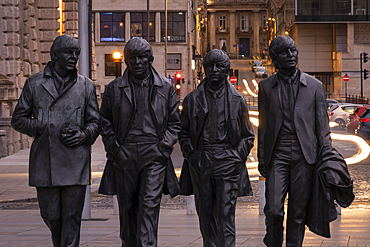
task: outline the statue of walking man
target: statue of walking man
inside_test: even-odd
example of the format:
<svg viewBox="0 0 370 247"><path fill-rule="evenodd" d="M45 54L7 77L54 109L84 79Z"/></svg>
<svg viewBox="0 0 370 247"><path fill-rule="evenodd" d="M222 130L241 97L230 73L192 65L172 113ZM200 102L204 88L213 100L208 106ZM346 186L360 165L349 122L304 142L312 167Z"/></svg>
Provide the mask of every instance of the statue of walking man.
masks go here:
<svg viewBox="0 0 370 247"><path fill-rule="evenodd" d="M180 182L183 194L191 194L191 187L194 193L197 211L204 247L235 247L235 209L238 196L253 195L245 163L254 142L254 135L248 112L248 106L242 95L236 91L227 78L230 68L230 61L228 56L223 50L211 50L206 56L203 65L206 73L206 77L197 88L184 99L181 115L181 124L182 130L179 137L181 148L185 159L183 164Z"/></svg>
<svg viewBox="0 0 370 247"><path fill-rule="evenodd" d="M80 47L78 41L69 35L62 35L55 39L50 50L51 60L46 66L44 71L31 76L27 79L12 118L12 126L18 131L34 138L31 148L29 160L29 186L36 186L41 215L45 223L50 230L54 247L79 247L81 218L84 203L86 186L91 184L91 170L90 165L91 157L90 148L98 136L99 113L95 85L91 80L77 73L76 65L80 52Z"/></svg>

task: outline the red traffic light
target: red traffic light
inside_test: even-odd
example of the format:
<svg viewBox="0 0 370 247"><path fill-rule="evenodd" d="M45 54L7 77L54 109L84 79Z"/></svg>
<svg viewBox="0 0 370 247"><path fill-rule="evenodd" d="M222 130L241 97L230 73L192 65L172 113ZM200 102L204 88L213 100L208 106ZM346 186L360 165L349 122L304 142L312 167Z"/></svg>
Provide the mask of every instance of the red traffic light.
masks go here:
<svg viewBox="0 0 370 247"><path fill-rule="evenodd" d="M182 76L181 73L176 73L175 76L176 79L179 80L180 80Z"/></svg>

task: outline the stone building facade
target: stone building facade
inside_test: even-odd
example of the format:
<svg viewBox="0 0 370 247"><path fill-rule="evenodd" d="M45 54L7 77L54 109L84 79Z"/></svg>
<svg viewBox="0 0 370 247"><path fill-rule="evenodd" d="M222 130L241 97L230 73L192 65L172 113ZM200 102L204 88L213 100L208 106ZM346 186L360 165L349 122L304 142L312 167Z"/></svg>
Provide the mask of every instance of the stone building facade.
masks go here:
<svg viewBox="0 0 370 247"><path fill-rule="evenodd" d="M78 5L76 0L0 0L0 158L17 152L21 149L29 148L32 139L13 130L10 124L11 116L26 80L30 76L43 70L46 64L50 59L49 51L53 41L56 37L62 33L78 36L77 29ZM62 22L58 20L62 12ZM57 10L60 5L62 7L62 11ZM57 31L61 28L60 32Z"/></svg>

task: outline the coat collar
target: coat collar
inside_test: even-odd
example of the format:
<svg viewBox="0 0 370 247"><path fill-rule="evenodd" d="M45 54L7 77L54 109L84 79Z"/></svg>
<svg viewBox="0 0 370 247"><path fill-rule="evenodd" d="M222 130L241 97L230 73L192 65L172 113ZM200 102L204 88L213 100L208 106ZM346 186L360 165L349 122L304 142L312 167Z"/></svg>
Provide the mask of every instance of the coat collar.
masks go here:
<svg viewBox="0 0 370 247"><path fill-rule="evenodd" d="M235 106L237 102L239 97L241 97L241 96L228 80L226 80L226 88L229 105L228 107L231 111L227 111L227 113L233 113L232 109L236 109L237 111L237 107L232 107L230 106ZM206 115L208 112L208 106L206 98L206 91L205 87L207 82L207 78L206 78L202 80L202 81L198 86L197 88L200 92L197 97L196 97L199 104L203 110Z"/></svg>
<svg viewBox="0 0 370 247"><path fill-rule="evenodd" d="M300 78L299 81L302 85L307 86L306 75L306 74L301 71L298 69L297 69L299 73ZM278 80L277 79L277 75L279 72L275 74L274 74L272 79L271 86L271 87L275 87L275 84L276 86Z"/></svg>
<svg viewBox="0 0 370 247"><path fill-rule="evenodd" d="M73 82L69 83L69 84L59 95L58 93L55 86L54 82L52 78L52 72L54 65L55 64L51 61L49 61L46 66L44 70L44 78L46 78L46 80L42 85L54 99L56 99L62 95L76 83L78 78L77 69L76 69L72 72L73 74Z"/></svg>

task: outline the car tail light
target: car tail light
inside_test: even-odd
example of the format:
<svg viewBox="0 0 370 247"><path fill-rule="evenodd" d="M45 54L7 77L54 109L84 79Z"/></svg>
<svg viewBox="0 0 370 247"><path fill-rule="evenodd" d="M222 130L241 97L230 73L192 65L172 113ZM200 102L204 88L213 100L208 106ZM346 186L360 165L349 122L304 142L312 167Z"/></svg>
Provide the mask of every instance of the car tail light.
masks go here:
<svg viewBox="0 0 370 247"><path fill-rule="evenodd" d="M331 116L335 113L333 112L331 112L330 111L329 116Z"/></svg>
<svg viewBox="0 0 370 247"><path fill-rule="evenodd" d="M370 120L370 118L360 118L360 121L364 123L367 122L369 122Z"/></svg>

